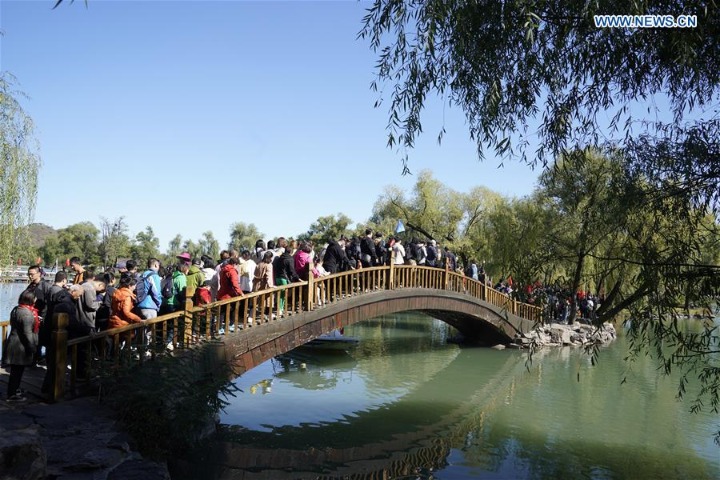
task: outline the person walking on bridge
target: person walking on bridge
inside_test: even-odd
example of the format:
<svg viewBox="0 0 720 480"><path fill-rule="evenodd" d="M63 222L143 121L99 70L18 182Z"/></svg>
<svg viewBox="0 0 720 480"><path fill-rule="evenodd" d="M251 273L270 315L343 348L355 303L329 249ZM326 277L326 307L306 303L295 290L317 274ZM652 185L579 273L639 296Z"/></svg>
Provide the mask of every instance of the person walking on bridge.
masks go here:
<svg viewBox="0 0 720 480"><path fill-rule="evenodd" d="M75 272L75 276L73 280L73 284L82 284L86 279L86 273L84 268L82 265L81 260L78 256L70 258L70 268Z"/></svg>
<svg viewBox="0 0 720 480"><path fill-rule="evenodd" d="M221 269L219 273L219 287L217 300L224 300L244 295L239 284L239 276L238 271L239 259L235 256L231 256L226 263ZM230 319L229 327L231 332L235 329L235 314L236 302L223 307L226 309Z"/></svg>
<svg viewBox="0 0 720 480"><path fill-rule="evenodd" d="M20 388L22 377L26 366L33 364L38 341L37 336L40 322L38 312L34 307L35 299L34 292L25 289L20 295L17 307L11 312L10 319L11 329L7 344L6 361L10 368L10 376L8 382L7 398L9 402L21 402L26 400L23 392Z"/></svg>
<svg viewBox="0 0 720 480"><path fill-rule="evenodd" d="M350 262L344 249L345 245L345 241L342 237L339 241L331 240L330 241L323 257L323 263L325 270L332 274L347 270L349 267Z"/></svg>
<svg viewBox="0 0 720 480"><path fill-rule="evenodd" d="M361 252L361 256L360 260L363 268L369 268L377 264L377 255L376 251L375 244L372 237L373 231L369 228L365 230L365 236L361 239L360 246Z"/></svg>
<svg viewBox="0 0 720 480"><path fill-rule="evenodd" d="M394 265L404 265L405 261L406 252L404 247L400 238L394 236L394 243L392 248L393 256L393 261Z"/></svg>
<svg viewBox="0 0 720 480"><path fill-rule="evenodd" d="M160 266L159 260L155 258L149 258L147 264L147 270L140 275L139 282L143 283L142 287L136 287L137 306L145 319L157 318L160 309L162 305L161 283L161 279L158 273Z"/></svg>
<svg viewBox="0 0 720 480"><path fill-rule="evenodd" d="M202 262L200 258L193 258L186 277L186 294L187 298L193 298L196 289L204 283L205 279L205 273L201 270L202 266Z"/></svg>

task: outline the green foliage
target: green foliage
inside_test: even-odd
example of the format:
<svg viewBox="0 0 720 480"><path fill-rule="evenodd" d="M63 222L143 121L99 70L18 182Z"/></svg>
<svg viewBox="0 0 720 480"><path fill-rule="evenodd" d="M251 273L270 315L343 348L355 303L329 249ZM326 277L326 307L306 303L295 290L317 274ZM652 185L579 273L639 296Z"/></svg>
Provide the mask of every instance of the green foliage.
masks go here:
<svg viewBox="0 0 720 480"><path fill-rule="evenodd" d="M198 254L201 255L206 255L214 259L218 259L220 255L220 249L218 240L216 239L211 231L206 231L198 242L199 251Z"/></svg>
<svg viewBox="0 0 720 480"><path fill-rule="evenodd" d="M38 257L38 249L33 244L30 231L28 227L22 227L15 230L11 258L16 261L25 265L36 264Z"/></svg>
<svg viewBox="0 0 720 480"><path fill-rule="evenodd" d="M617 156L606 156L590 149L582 149L562 156L541 175L539 183L544 196L548 198L551 207L557 214L552 230L548 232L554 240L553 255L564 264L571 274L568 284L572 292L583 290L593 290L592 286L586 284L585 273L589 256L597 253L601 245L613 240L620 232L626 217L632 211L634 206L621 204L621 191L624 187L625 176L622 167L622 158ZM576 309L572 307L569 320L574 322ZM575 307L575 297L571 303Z"/></svg>
<svg viewBox="0 0 720 480"><path fill-rule="evenodd" d="M202 439L200 433L215 423L217 414L227 405L227 396L234 396L235 386L229 382L231 370L224 357L224 343L212 341L172 357L158 356L152 361L147 362L140 368L126 365L125 370L116 375L111 375L102 379L103 400L115 414L131 436L138 442L139 450L150 458L165 459L180 451L185 451L197 445Z"/></svg>
<svg viewBox="0 0 720 480"><path fill-rule="evenodd" d="M155 235L151 226L147 226L145 230L136 234L134 241L130 248L130 254L131 258L136 259L139 263L139 268L142 269L146 266L146 261L150 258L159 258L160 254L159 247L159 240Z"/></svg>
<svg viewBox="0 0 720 480"><path fill-rule="evenodd" d="M182 236L178 234L171 239L168 245L167 255L174 258L178 254L182 253L182 245L183 247Z"/></svg>
<svg viewBox="0 0 720 480"><path fill-rule="evenodd" d="M333 215L321 216L314 222L310 226L309 230L304 234L299 236L299 240L308 240L312 241L314 245L322 245L327 243L332 239L337 240L342 234L347 236L351 234L349 227L353 220L341 213Z"/></svg>
<svg viewBox="0 0 720 480"><path fill-rule="evenodd" d="M241 251L244 249L252 250L255 244L258 239L264 239L264 234L258 231L257 227L253 223L247 224L243 222L236 222L231 225L230 230L230 239L229 248Z"/></svg>
<svg viewBox="0 0 720 480"><path fill-rule="evenodd" d="M545 280L553 277L547 274L548 270L554 270L552 266L556 259L552 255L552 238L548 234L552 226L552 216L543 196L538 194L531 197L520 199L503 199L495 203L488 209L481 238L485 241L482 259L487 261L485 268L490 275L499 279L512 275L516 283L521 285L530 284L540 279Z"/></svg>
<svg viewBox="0 0 720 480"><path fill-rule="evenodd" d="M372 87L389 93L388 145L411 149L422 130L421 114L428 99L435 95L464 111L471 138L476 141L480 157L487 146L500 157L517 155L526 162L547 164L563 153L600 143L618 130L652 131L654 114L664 107L651 101L654 95L667 97L677 124L689 111L715 103L720 86L717 52L720 47L720 22L717 3L698 0L683 2L681 10L664 0L640 2L595 1L539 2L523 0L515 2L470 2L375 0L368 10L359 36L368 39L373 50L378 53L377 78ZM670 13L697 14L698 28L642 28L632 30L594 27L595 14L666 14ZM637 122L628 109L640 99L649 99L651 123ZM528 155L528 139L537 134L537 159ZM609 127L603 124L604 118L611 118Z"/></svg>
<svg viewBox="0 0 720 480"><path fill-rule="evenodd" d="M103 265L106 267L115 265L118 258L127 257L131 256L131 242L127 232L128 228L123 216L111 220L101 216L100 229L100 233L101 237L98 251ZM91 250L84 250L80 257L86 256Z"/></svg>
<svg viewBox="0 0 720 480"><path fill-rule="evenodd" d="M376 224L391 223L394 230L396 220L402 220L407 230L406 237L414 236L425 237L443 242L452 242L456 239L462 228L462 222L466 219L463 202L464 196L448 187L433 177L432 173L428 170L423 170L419 175L413 190L409 196L399 188L393 186L387 187L384 192L374 205L371 221Z"/></svg>
<svg viewBox="0 0 720 480"><path fill-rule="evenodd" d="M32 120L25 112L17 98L22 98L23 94L15 90L15 77L3 71L0 75L0 266L12 262L11 253L18 238L18 229L30 222L34 213L37 189L37 178L41 163Z"/></svg>

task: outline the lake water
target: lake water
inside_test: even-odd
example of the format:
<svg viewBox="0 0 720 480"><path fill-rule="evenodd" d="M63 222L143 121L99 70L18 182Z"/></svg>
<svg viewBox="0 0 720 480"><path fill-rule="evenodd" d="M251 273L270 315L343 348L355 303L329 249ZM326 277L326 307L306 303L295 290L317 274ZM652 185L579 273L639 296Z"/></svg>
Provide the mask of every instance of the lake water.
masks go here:
<svg viewBox="0 0 720 480"><path fill-rule="evenodd" d="M173 478L244 479L319 478L507 479L522 478L619 478L705 479L720 478L720 448L713 443L713 433L720 429L720 417L708 411L691 415L688 403L677 402L675 378L662 376L651 359L643 358L628 371L624 358L627 347L624 337L602 351L600 364L594 367L579 348L544 349L527 370L524 352L462 347L447 340L454 333L444 323L415 313L364 321L346 329L346 334L360 338L360 346L345 355L325 355L297 350L289 357L272 359L234 381L241 390L222 416L224 438L182 462L182 472L174 472Z"/></svg>
<svg viewBox="0 0 720 480"><path fill-rule="evenodd" d="M541 350L527 370L525 352L463 347L448 341L454 333L446 324L421 314L406 314L367 320L347 328L345 334L361 339L358 347L346 354L324 355L306 350L266 362L234 381L240 391L221 417L223 438L200 452L183 457L180 471L173 471L174 479L390 478L439 479L589 478L594 479L720 479L720 449L713 441L713 434L720 429L720 417L707 410L699 414L689 414L689 403L676 400L676 377L665 377L650 358L639 359L629 370L626 362L627 344L623 336L601 352L600 364L594 367L580 349L567 347ZM25 284L0 285L0 317L6 320Z"/></svg>
<svg viewBox="0 0 720 480"><path fill-rule="evenodd" d="M23 282L17 282L15 283L0 283L0 321L5 321L9 320L9 314L13 307L17 305L17 301L20 294L27 286L27 283Z"/></svg>

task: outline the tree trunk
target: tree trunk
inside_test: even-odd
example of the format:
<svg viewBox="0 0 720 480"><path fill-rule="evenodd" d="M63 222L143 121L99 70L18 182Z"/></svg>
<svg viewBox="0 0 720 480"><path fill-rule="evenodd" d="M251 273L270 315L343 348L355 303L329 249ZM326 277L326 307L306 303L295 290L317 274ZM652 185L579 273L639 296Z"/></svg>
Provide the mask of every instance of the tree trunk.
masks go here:
<svg viewBox="0 0 720 480"><path fill-rule="evenodd" d="M429 240L434 240L433 235L431 235L431 234L421 227L413 224L408 221L406 223L408 227L421 233L425 235Z"/></svg>
<svg viewBox="0 0 720 480"><path fill-rule="evenodd" d="M576 267L571 290L571 309L570 314L568 318L568 324L572 325L575 321L577 309L577 292L580 285L580 281L582 276L582 271L585 257L585 253L578 254L578 259Z"/></svg>
<svg viewBox="0 0 720 480"><path fill-rule="evenodd" d="M645 296L650 290L648 283L645 283L632 294L610 309L597 315L597 323L602 324L606 319L610 319L631 305Z"/></svg>

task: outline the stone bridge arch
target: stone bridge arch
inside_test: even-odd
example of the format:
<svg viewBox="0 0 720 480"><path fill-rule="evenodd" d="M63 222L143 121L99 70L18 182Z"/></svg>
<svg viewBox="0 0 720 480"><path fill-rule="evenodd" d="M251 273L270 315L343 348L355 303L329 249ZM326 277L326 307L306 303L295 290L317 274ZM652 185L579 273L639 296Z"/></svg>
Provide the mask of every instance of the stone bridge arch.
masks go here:
<svg viewBox="0 0 720 480"><path fill-rule="evenodd" d="M251 327L224 338L226 359L231 364L236 375L240 375L275 356L287 352L337 328L348 326L358 322L384 315L410 311L424 312L453 326L467 338L490 344L509 343L516 334L530 331L535 326L533 322L514 315L508 310L458 292L419 288L408 288L395 290L385 290L359 295L325 307L298 313L277 321Z"/></svg>

